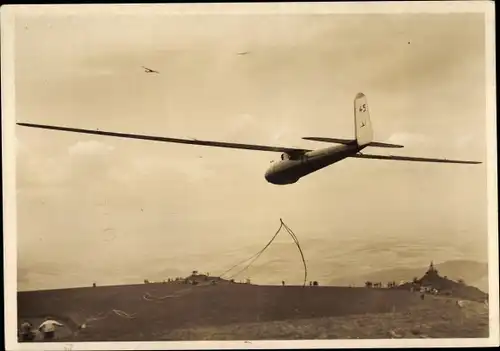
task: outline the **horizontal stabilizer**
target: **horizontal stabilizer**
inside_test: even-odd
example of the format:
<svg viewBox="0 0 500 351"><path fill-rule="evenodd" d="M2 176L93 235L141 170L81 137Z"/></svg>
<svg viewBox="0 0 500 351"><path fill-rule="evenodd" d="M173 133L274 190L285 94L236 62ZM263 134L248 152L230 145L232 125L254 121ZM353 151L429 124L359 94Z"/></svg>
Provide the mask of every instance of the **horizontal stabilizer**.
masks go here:
<svg viewBox="0 0 500 351"><path fill-rule="evenodd" d="M376 142L372 142L367 145L373 147L390 148L402 148L405 146L401 145L388 143Z"/></svg>
<svg viewBox="0 0 500 351"><path fill-rule="evenodd" d="M355 144L356 142L356 140L350 139L330 138L320 137L303 137L302 139L306 140L317 141L335 143L348 145L351 144Z"/></svg>
<svg viewBox="0 0 500 351"><path fill-rule="evenodd" d="M317 141L335 143L348 145L357 143L356 142L356 140L348 139L331 138L321 137L305 137L302 139L306 140ZM375 147L388 148L402 148L405 146L401 145L378 142L370 142L367 146Z"/></svg>
<svg viewBox="0 0 500 351"><path fill-rule="evenodd" d="M372 155L369 154L357 154L348 157L359 158L371 159L390 160L402 161L425 162L445 163L466 164L480 164L483 162L475 161L453 160L447 159L425 158L419 157L397 156Z"/></svg>

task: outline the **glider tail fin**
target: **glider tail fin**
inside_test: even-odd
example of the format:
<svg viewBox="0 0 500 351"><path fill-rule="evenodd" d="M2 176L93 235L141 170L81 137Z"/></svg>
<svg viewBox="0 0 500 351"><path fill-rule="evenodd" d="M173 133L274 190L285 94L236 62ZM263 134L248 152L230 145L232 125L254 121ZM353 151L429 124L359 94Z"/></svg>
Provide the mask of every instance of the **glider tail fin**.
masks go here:
<svg viewBox="0 0 500 351"><path fill-rule="evenodd" d="M357 144L361 147L366 146L372 142L373 138L373 131L369 113L367 100L366 96L362 93L358 93L354 100L354 109L355 131L355 136Z"/></svg>

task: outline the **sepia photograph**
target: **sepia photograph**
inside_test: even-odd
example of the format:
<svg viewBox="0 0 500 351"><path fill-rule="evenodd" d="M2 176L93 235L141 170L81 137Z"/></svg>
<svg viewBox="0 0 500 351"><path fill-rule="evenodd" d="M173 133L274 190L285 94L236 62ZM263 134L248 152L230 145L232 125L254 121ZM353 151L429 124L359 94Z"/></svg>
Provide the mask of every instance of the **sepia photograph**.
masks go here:
<svg viewBox="0 0 500 351"><path fill-rule="evenodd" d="M496 108L494 2L408 2L104 5L11 5L2 7L2 123L5 328L6 350L54 350L367 347L446 346L494 346L499 344Z"/></svg>

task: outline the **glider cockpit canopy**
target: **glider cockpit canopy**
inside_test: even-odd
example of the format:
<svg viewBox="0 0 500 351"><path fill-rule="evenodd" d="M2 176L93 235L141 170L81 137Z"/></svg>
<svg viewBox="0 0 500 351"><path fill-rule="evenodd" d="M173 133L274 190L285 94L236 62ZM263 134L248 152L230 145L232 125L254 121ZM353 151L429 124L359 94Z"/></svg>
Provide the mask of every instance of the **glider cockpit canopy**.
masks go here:
<svg viewBox="0 0 500 351"><path fill-rule="evenodd" d="M290 151L282 153L281 156L281 160L299 160L303 157L306 152L306 150L290 150Z"/></svg>

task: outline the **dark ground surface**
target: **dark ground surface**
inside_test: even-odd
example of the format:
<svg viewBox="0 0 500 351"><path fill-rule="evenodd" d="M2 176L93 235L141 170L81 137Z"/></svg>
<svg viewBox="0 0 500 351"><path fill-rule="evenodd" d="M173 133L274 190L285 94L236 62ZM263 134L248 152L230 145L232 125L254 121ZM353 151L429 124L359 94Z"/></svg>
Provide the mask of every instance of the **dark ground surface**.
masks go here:
<svg viewBox="0 0 500 351"><path fill-rule="evenodd" d="M18 292L18 316L20 320L28 319L37 327L42 318L49 315L66 325L56 332L57 341L134 341L224 339L280 339L426 337L488 337L488 313L483 304L469 301L465 307L458 307L454 298L429 296L420 300L420 294L402 290L337 287L263 286L230 283L190 285L175 283L158 283L124 286L112 286L26 292ZM406 331L394 330L403 325ZM77 328L85 323L85 329Z"/></svg>

